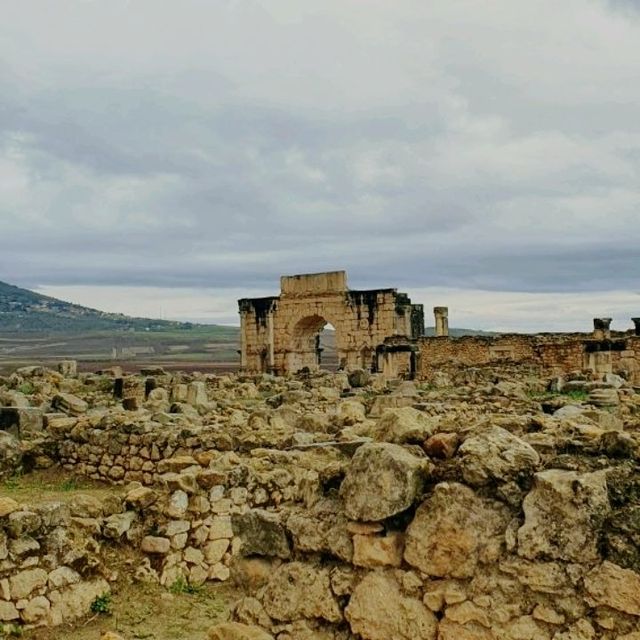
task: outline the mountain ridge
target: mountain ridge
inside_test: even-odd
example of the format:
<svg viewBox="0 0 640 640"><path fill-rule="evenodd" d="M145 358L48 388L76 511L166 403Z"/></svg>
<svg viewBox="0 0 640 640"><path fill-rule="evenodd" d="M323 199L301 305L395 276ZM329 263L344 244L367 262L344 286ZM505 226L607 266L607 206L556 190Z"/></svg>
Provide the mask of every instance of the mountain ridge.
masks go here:
<svg viewBox="0 0 640 640"><path fill-rule="evenodd" d="M63 333L85 331L119 330L126 331L157 331L183 329L187 330L193 327L193 323L133 317L118 313L105 312L68 302L0 281L0 332L42 332Z"/></svg>

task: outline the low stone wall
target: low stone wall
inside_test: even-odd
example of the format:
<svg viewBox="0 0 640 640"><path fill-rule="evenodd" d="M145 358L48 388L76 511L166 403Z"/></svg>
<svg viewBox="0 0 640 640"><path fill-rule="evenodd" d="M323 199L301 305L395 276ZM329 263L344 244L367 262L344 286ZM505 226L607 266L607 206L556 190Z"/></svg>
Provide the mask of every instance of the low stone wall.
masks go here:
<svg viewBox="0 0 640 640"><path fill-rule="evenodd" d="M110 511L119 509L118 500L104 503L86 496L73 504L47 503L34 506L21 504L7 497L0 499L0 622L8 632L23 626L59 625L87 615L95 599L110 591L109 583L105 578L107 573L100 559L100 543L105 537L98 520Z"/></svg>

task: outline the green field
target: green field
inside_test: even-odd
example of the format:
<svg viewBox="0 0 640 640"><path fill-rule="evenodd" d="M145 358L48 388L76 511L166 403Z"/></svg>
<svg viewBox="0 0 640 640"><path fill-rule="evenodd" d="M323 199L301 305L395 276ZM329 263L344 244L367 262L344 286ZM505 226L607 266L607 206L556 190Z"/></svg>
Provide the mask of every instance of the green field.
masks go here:
<svg viewBox="0 0 640 640"><path fill-rule="evenodd" d="M234 369L239 363L239 327L217 325L195 325L185 329L135 330L113 330L63 333L0 332L0 370L6 370L29 364L52 364L63 359L75 359L91 368L121 364L134 368L150 364L159 364L175 368L217 368L224 365Z"/></svg>

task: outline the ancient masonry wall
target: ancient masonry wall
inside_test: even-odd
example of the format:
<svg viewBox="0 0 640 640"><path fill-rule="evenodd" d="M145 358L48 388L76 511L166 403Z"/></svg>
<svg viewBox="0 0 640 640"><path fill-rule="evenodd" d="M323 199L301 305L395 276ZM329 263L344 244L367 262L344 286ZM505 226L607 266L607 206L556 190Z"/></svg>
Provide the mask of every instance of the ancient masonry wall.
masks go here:
<svg viewBox="0 0 640 640"><path fill-rule="evenodd" d="M424 321L422 305L412 305L409 298L395 289L382 289L362 291L348 290L345 271L281 277L281 296L275 297L239 300L241 320L241 363L244 370L251 372L294 372L306 366L312 370L318 368L317 336L327 322L334 326L336 333L336 347L340 363L344 366L358 366L370 369L373 365L376 347L388 336L398 335L417 337L422 334Z"/></svg>
<svg viewBox="0 0 640 640"><path fill-rule="evenodd" d="M598 374L624 371L632 382L640 384L640 337L621 334L605 340L595 340L591 334L540 334L536 335L506 334L497 337L471 336L457 338L441 337L423 337L418 340L418 377L427 381L445 367L480 366L497 364L503 362L514 362L538 366L545 373L560 374L578 370L588 369Z"/></svg>

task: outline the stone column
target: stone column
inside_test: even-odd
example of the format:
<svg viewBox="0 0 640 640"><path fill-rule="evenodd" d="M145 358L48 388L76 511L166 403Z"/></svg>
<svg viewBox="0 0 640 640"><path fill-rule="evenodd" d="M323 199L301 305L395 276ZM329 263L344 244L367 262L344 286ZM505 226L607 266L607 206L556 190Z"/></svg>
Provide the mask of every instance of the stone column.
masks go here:
<svg viewBox="0 0 640 640"><path fill-rule="evenodd" d="M438 337L448 337L449 333L448 320L448 307L434 307L435 325L435 335Z"/></svg>
<svg viewBox="0 0 640 640"><path fill-rule="evenodd" d="M613 319L609 318L593 318L594 329L593 334L594 339L601 340L607 340L611 338L610 331L610 325Z"/></svg>
<svg viewBox="0 0 640 640"><path fill-rule="evenodd" d="M635 326L635 334L636 336L640 336L640 317L636 317L638 318L631 318L631 319Z"/></svg>

